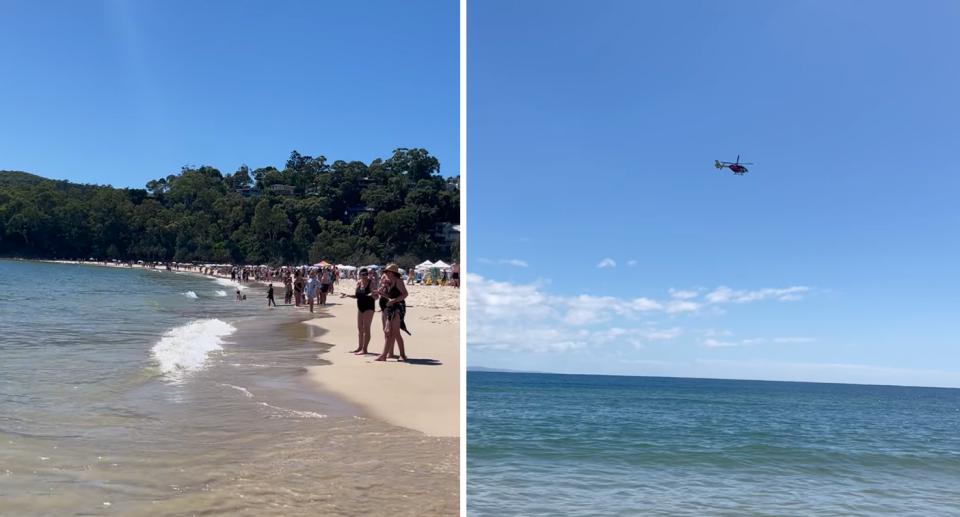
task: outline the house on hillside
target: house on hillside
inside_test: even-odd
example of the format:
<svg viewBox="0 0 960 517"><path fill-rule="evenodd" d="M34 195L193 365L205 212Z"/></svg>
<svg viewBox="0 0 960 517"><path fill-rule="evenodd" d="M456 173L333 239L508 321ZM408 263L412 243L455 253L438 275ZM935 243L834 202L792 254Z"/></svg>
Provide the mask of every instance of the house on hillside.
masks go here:
<svg viewBox="0 0 960 517"><path fill-rule="evenodd" d="M259 196L263 194L263 190L256 188L239 188L234 190L242 196L245 197Z"/></svg>
<svg viewBox="0 0 960 517"><path fill-rule="evenodd" d="M432 236L443 244L444 247L450 247L455 242L459 240L460 226L447 222L442 223L435 223Z"/></svg>
<svg viewBox="0 0 960 517"><path fill-rule="evenodd" d="M282 196L290 197L296 195L295 186L276 184L269 186L269 190L272 194Z"/></svg>
<svg viewBox="0 0 960 517"><path fill-rule="evenodd" d="M458 174L457 176L448 178L446 180L445 187L447 191L460 190L460 177Z"/></svg>
<svg viewBox="0 0 960 517"><path fill-rule="evenodd" d="M351 220L357 216L362 214L366 214L375 215L376 210L374 208L361 205L359 206L350 207L346 210L346 214Z"/></svg>

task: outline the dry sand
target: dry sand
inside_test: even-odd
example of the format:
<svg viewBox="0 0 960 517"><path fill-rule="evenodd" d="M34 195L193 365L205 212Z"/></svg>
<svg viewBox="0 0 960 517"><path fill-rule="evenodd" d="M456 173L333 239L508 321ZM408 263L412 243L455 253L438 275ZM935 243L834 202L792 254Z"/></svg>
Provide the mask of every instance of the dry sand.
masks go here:
<svg viewBox="0 0 960 517"><path fill-rule="evenodd" d="M354 299L331 298L336 305L328 306L323 312L328 316L306 321L325 330L316 340L333 346L320 358L332 364L309 367L309 377L324 389L361 407L372 417L434 436L460 437L460 364L459 289L444 287L408 286L406 322L412 335L404 335L406 353L412 362L406 364L394 361L374 362L376 355L358 356L348 353L357 347L358 341L356 304ZM370 352L380 353L384 342L379 311L374 318ZM337 291L352 293L355 285L353 281L341 281Z"/></svg>

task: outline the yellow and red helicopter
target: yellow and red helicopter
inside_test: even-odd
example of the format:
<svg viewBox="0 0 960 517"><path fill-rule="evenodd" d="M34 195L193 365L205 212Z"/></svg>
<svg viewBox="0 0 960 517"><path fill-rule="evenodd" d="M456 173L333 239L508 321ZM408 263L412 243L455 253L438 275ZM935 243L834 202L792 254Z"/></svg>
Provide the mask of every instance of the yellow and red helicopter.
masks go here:
<svg viewBox="0 0 960 517"><path fill-rule="evenodd" d="M722 162L715 160L715 166L717 169L728 168L736 174L741 176L749 170L743 165L754 165L752 163L739 164L739 154L735 162Z"/></svg>

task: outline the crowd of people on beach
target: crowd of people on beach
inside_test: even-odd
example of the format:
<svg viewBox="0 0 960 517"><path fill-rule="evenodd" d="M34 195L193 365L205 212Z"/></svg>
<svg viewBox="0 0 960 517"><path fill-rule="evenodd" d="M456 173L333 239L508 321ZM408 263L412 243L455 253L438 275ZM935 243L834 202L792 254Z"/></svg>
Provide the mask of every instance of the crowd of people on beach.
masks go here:
<svg viewBox="0 0 960 517"><path fill-rule="evenodd" d="M315 306L328 306L328 295L334 295L342 278L356 282L353 294L342 292L340 298L356 298L357 312L358 346L349 352L356 355L367 355L372 337L372 323L379 306L384 337L384 348L374 361L396 359L399 363L408 361L402 332L412 335L405 324L407 291L406 285L430 283L424 270L405 271L391 263L385 267L373 266L344 269L332 266L271 267L266 266L202 265L137 261L138 266L199 273L204 275L228 277L236 283L267 283L267 307L276 307L274 281L284 285L284 301L282 305L308 309L312 314ZM459 288L459 264L455 262L437 278L437 284ZM133 262L91 260L78 263L88 262L104 265L134 267ZM237 289L236 301L245 301L247 296Z"/></svg>
<svg viewBox="0 0 960 517"><path fill-rule="evenodd" d="M285 291L283 305L306 308L313 314L315 301L317 306L328 306L328 295L334 295L342 278L356 281L356 286L353 294L342 292L340 298L353 298L357 300L358 347L349 352L356 355L367 355L372 337L372 323L379 305L384 336L384 348L374 361L386 361L393 358L400 362L407 362L407 357L402 332L410 333L405 323L407 290L404 281L413 278L414 272L405 275L395 263L382 268L364 268L342 271L335 267L288 267L270 268L265 266L253 267L226 266L222 267L204 268L203 273L230 277L231 281L240 283L253 281L267 284L267 307L277 307L273 281L282 282ZM238 301L247 299L237 290Z"/></svg>

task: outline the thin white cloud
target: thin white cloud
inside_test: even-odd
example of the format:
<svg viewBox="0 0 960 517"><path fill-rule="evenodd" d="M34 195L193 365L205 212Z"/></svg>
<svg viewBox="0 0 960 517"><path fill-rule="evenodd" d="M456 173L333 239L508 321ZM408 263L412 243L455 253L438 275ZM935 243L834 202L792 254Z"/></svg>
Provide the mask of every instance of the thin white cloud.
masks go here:
<svg viewBox="0 0 960 517"><path fill-rule="evenodd" d="M711 347L725 347L746 346L750 346L764 343L766 339L760 338L747 339L736 341L722 341L711 338L699 340L699 343L704 346Z"/></svg>
<svg viewBox="0 0 960 517"><path fill-rule="evenodd" d="M683 333L683 329L679 327L673 327L675 328L660 330L650 330L646 331L645 336L647 339L654 340L669 340L677 338Z"/></svg>
<svg viewBox="0 0 960 517"><path fill-rule="evenodd" d="M635 260L631 260L627 262L627 265L630 267L634 267L637 263L637 261Z"/></svg>
<svg viewBox="0 0 960 517"><path fill-rule="evenodd" d="M629 306L634 310L643 312L644 311L654 311L662 309L663 305L655 301L645 298L638 298L629 302Z"/></svg>
<svg viewBox="0 0 960 517"><path fill-rule="evenodd" d="M616 265L615 261L609 258L605 258L599 263L597 267L600 268L611 267L615 267Z"/></svg>
<svg viewBox="0 0 960 517"><path fill-rule="evenodd" d="M709 337L706 339L701 339L698 341L701 345L711 347L748 346L762 344L768 342L767 339L761 338L745 339L737 341L722 341L713 339ZM817 340L814 338L775 338L769 340L769 342L781 344L786 343L809 343ZM730 336L733 334L726 331L725 336ZM708 333L707 336L718 335L714 333Z"/></svg>
<svg viewBox="0 0 960 517"><path fill-rule="evenodd" d="M712 338L708 338L700 341L701 345L709 347L725 347L740 346L740 343L736 342L724 341L716 340Z"/></svg>
<svg viewBox="0 0 960 517"><path fill-rule="evenodd" d="M499 264L510 265L520 267L529 267L526 261L515 259L501 259L496 261L486 258L477 258L476 261L483 264L492 264L496 263Z"/></svg>
<svg viewBox="0 0 960 517"><path fill-rule="evenodd" d="M684 290L679 290L671 288L668 292L670 293L673 298L684 300L691 299L696 297L700 294L696 291Z"/></svg>
<svg viewBox="0 0 960 517"><path fill-rule="evenodd" d="M802 286L798 286L782 289L767 288L754 291L737 291L725 286L722 286L704 296L709 303L744 303L762 300L769 298L777 298L783 301L794 301L802 299L801 293L812 290L808 287Z"/></svg>
<svg viewBox="0 0 960 517"><path fill-rule="evenodd" d="M666 312L671 314L683 312L695 312L702 308L700 304L693 302L677 300L672 300L666 304Z"/></svg>
<svg viewBox="0 0 960 517"><path fill-rule="evenodd" d="M727 330L704 329L704 330L699 331L708 337L719 336L732 336L733 334L731 331Z"/></svg>

